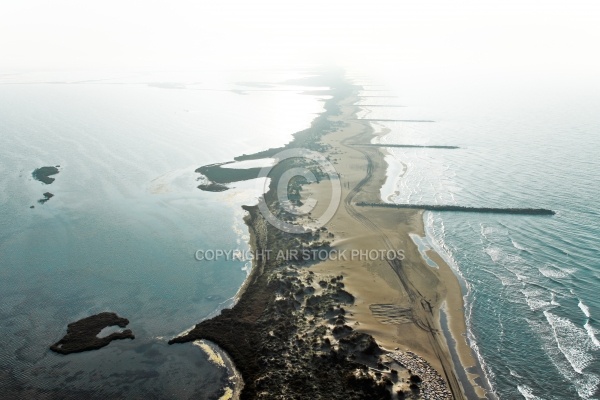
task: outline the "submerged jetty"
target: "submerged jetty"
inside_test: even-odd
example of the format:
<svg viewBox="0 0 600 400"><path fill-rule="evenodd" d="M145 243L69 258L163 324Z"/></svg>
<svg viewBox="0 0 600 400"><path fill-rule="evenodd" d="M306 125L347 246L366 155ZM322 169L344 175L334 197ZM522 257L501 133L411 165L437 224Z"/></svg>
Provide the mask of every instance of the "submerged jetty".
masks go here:
<svg viewBox="0 0 600 400"><path fill-rule="evenodd" d="M541 208L502 208L480 207L474 207L450 205L428 205L406 204L380 203L357 202L356 205L363 207L377 207L403 209L420 209L432 211L441 211L464 212L483 213L506 214L529 215L555 215L555 211Z"/></svg>
<svg viewBox="0 0 600 400"><path fill-rule="evenodd" d="M423 148L444 149L457 149L461 148L457 146L439 145L419 145L397 144L386 144L383 143L379 144L353 144L354 146L371 147L397 148Z"/></svg>
<svg viewBox="0 0 600 400"><path fill-rule="evenodd" d="M354 119L359 121L380 122L408 122L427 123L432 123L436 121L430 120L423 120L403 119L374 119L361 118L357 119Z"/></svg>
<svg viewBox="0 0 600 400"><path fill-rule="evenodd" d="M358 106L363 107L390 107L403 108L407 106L401 105L386 105L368 104L358 104Z"/></svg>

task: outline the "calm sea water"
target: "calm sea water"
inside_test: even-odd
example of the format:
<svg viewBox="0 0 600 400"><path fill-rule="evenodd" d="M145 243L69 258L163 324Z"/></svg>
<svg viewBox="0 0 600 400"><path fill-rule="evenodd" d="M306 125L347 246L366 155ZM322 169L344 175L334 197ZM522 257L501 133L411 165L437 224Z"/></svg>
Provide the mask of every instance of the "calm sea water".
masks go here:
<svg viewBox="0 0 600 400"><path fill-rule="evenodd" d="M133 75L93 82L35 79L12 77L0 86L0 281L1 385L26 387L43 393L57 389L92 396L171 396L205 398L217 392L225 375L192 345L166 346L166 340L228 305L246 276L246 265L240 261L200 262L193 259L196 249L229 248L247 249L240 205L252 201L254 184L246 183L222 194L197 191L194 169L203 164L218 162L289 141L291 133L306 127L321 107L320 98L299 93L299 88L282 85L264 85L265 78L228 76L193 77L175 84L164 77ZM488 377L500 398L554 399L598 397L600 377L600 299L595 294L600 284L600 213L596 205L600 194L600 166L596 154L600 148L600 92L595 84L552 85L531 83L494 86L417 87L403 82L390 92L371 87L366 95L398 97L363 99L362 104L403 105L407 107L365 107L361 116L370 118L433 119L435 123L374 123L388 143L459 145L459 150L391 149L389 178L381 192L385 201L508 207L546 207L559 212L552 217L427 213L425 217L430 243L449 260L468 285L467 314L472 344L481 358ZM62 356L48 352L48 346L64 334L67 323L107 309L130 319L136 340L114 343L99 351ZM61 171L51 186L32 180L31 170L44 165L61 165ZM45 205L36 203L47 190L56 195Z"/></svg>
<svg viewBox="0 0 600 400"><path fill-rule="evenodd" d="M220 194L198 191L195 170L200 165L231 160L235 156L287 143L294 132L306 128L322 107L322 97L300 93L302 88L267 83L297 77L290 73L259 77L239 74L199 76L175 83L152 76L135 74L102 81L58 81L43 84L43 77L14 76L0 84L0 366L0 392L15 386L29 389L34 398L58 388L63 395L112 398L119 396L135 398L207 398L217 392L226 378L224 371L210 364L205 354L191 345L167 346L167 340L228 305L246 277L247 265L238 260L196 261L193 254L200 249L247 250L247 228L243 226L241 204L250 204L257 195L250 182L235 185L235 189ZM101 350L65 356L52 353L47 348L65 334L68 323L101 311L112 311L129 319L136 340L114 342ZM61 165L55 182L48 186L32 179L32 170L45 165ZM47 190L56 196L42 206L36 202Z"/></svg>
<svg viewBox="0 0 600 400"><path fill-rule="evenodd" d="M366 95L392 95L397 97L361 99L361 104L402 105L407 107L364 107L360 117L396 119L432 119L434 123L385 122L372 124L383 135L379 141L390 143L461 146L458 150L424 149L390 149L388 179L382 190L382 198L388 202L422 204L453 204L469 206L509 207L541 207L556 210L558 215L545 217L428 212L424 216L430 244L448 259L467 284L466 311L472 345L481 358L491 384L500 398L553 399L600 398L600 212L597 205L600 194L600 93L597 81L575 80L568 83L535 80L509 81L494 85L489 81L462 81L460 85L413 85L407 80L392 83L393 91L378 91L381 87L367 87Z"/></svg>

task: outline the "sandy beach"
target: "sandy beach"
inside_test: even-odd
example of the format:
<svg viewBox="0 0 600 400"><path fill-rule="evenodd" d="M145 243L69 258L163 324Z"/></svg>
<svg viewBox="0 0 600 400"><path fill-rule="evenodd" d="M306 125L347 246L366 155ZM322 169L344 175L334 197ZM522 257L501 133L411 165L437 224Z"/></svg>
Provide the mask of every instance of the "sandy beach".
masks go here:
<svg viewBox="0 0 600 400"><path fill-rule="evenodd" d="M386 166L383 149L354 146L350 143L371 143L373 132L368 122L354 121L358 107L354 105L356 98L346 99L339 119L349 121L347 128L325 136L322 140L331 146L329 157L334 160L335 167L341 177L344 203L326 227L335 235L334 247L342 249L379 250L403 250L405 258L396 272L385 260L350 260L341 262L329 261L318 264L312 269L318 274L344 274L346 289L357 298L349 319L356 330L371 334L382 347L391 352L395 349L411 351L426 359L447 381L456 399L468 391L484 398L485 391L475 381L477 375L469 374L471 388L462 388L466 383L459 382L440 324L439 310L443 307L449 316L449 327L454 338L462 366L466 371L477 363L466 340L466 328L462 293L458 280L449 266L438 254L430 250L427 255L440 267L436 270L425 262L408 234L414 233L424 237L423 211L356 207L355 202L381 202L380 189L385 180ZM327 203L329 182L306 185L304 197L319 199L322 205ZM366 170L370 176L364 181Z"/></svg>

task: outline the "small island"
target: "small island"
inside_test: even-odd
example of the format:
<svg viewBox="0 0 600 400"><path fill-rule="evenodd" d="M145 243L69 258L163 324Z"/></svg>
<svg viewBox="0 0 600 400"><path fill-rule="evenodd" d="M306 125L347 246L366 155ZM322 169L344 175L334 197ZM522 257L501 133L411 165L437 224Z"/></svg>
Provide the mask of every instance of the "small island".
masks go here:
<svg viewBox="0 0 600 400"><path fill-rule="evenodd" d="M124 328L129 324L129 320L125 318L121 318L117 314L109 312L103 312L80 320L69 324L67 328L67 334L58 342L50 346L50 350L62 354L68 354L99 349L106 346L113 340L130 339L135 338L131 330L128 329L121 332L115 332L105 337L98 337L98 334L105 328L113 326L117 326Z"/></svg>
<svg viewBox="0 0 600 400"><path fill-rule="evenodd" d="M51 198L55 195L49 192L44 192L46 193L43 193L44 198L38 200L38 203L43 204L49 200Z"/></svg>
<svg viewBox="0 0 600 400"><path fill-rule="evenodd" d="M47 166L38 168L33 171L32 175L34 179L39 181L45 184L51 184L56 179L51 177L51 175L55 175L59 173L58 166L54 167L55 166Z"/></svg>
<svg viewBox="0 0 600 400"><path fill-rule="evenodd" d="M52 178L51 175L55 175L59 173L59 169L60 165L55 166L46 166L39 168L35 169L32 173L34 179L41 182L45 184L52 184L55 180L55 178ZM53 197L55 194L48 192L43 193L44 198L38 200L38 203L43 205L45 203ZM30 206L30 208L34 208L34 206Z"/></svg>

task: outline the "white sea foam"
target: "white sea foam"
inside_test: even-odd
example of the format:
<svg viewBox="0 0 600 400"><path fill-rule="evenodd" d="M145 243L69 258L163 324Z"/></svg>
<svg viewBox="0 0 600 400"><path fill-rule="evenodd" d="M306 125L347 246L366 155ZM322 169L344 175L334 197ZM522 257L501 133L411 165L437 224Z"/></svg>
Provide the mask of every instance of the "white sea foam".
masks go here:
<svg viewBox="0 0 600 400"><path fill-rule="evenodd" d="M502 281L503 286L522 285L523 282L527 283L531 279L524 272L524 260L520 257L516 255L507 253L498 247L490 246L484 249L484 250L495 264L504 267L499 269L497 266L489 268L488 272L492 273Z"/></svg>
<svg viewBox="0 0 600 400"><path fill-rule="evenodd" d="M548 292L538 287L533 287L529 286L522 289L521 290L526 299L528 305L532 311L536 311L542 309L554 308L555 306L552 304L553 294L551 295L550 300L551 301L547 300Z"/></svg>
<svg viewBox="0 0 600 400"><path fill-rule="evenodd" d="M596 348L600 348L600 342L597 338L596 335L596 331L591 325L589 321L587 321L584 325L584 327L587 332L590 339Z"/></svg>
<svg viewBox="0 0 600 400"><path fill-rule="evenodd" d="M590 310L589 307L580 300L579 299L578 306L582 311L588 319L591 318Z"/></svg>
<svg viewBox="0 0 600 400"><path fill-rule="evenodd" d="M509 371L510 375L518 378L522 378L522 376L520 375L515 371L511 369L509 369Z"/></svg>
<svg viewBox="0 0 600 400"><path fill-rule="evenodd" d="M469 317L467 320L467 336L470 346L477 358L482 369L484 376L488 383L494 398L499 398L493 383L495 382L495 374L492 369L488 366L483 357L481 353L475 337L471 328L471 320Z"/></svg>
<svg viewBox="0 0 600 400"><path fill-rule="evenodd" d="M518 279L514 279L516 278L513 276L508 277L499 275L496 274L496 276L501 282L503 286L512 286L519 285L520 283Z"/></svg>
<svg viewBox="0 0 600 400"><path fill-rule="evenodd" d="M553 264L547 264L539 268L538 268L541 274L548 278L554 279L558 279L567 277L576 271L573 269L561 269Z"/></svg>
<svg viewBox="0 0 600 400"><path fill-rule="evenodd" d="M585 372L580 374L574 370L570 362L565 356L560 347L557 340L554 326L534 320L527 319L528 324L532 327L532 330L538 333L543 340L542 347L559 373L572 383L580 397L584 399L588 399L594 395L600 383L600 379L597 375Z"/></svg>
<svg viewBox="0 0 600 400"><path fill-rule="evenodd" d="M481 227L481 235L487 238L487 237L493 233L494 233L494 228L492 227L487 227L482 224Z"/></svg>
<svg viewBox="0 0 600 400"><path fill-rule="evenodd" d="M499 262L503 257L503 253L501 249L497 247L489 247L485 249L485 252L489 255L493 262Z"/></svg>
<svg viewBox="0 0 600 400"><path fill-rule="evenodd" d="M494 265L488 267L482 267L481 269L487 273L496 277L501 282L502 286L520 286L522 285L520 281L514 273L509 269L498 268Z"/></svg>
<svg viewBox="0 0 600 400"><path fill-rule="evenodd" d="M504 257L504 261L507 263L513 264L518 266L520 271L522 269L522 265L526 262L525 261L519 254L506 253Z"/></svg>
<svg viewBox="0 0 600 400"><path fill-rule="evenodd" d="M583 374L583 370L592 362L593 357L588 351L593 350L594 346L586 332L567 319L556 315L548 311L543 311L554 332L554 338L560 350L569 362L574 371L579 374Z"/></svg>
<svg viewBox="0 0 600 400"><path fill-rule="evenodd" d="M442 219L436 221L433 212L426 212L424 215L424 221L426 238L431 246L446 262L464 284L466 286L467 292L463 297L465 305L465 320L467 328L467 337L468 343L478 360L483 372L483 377L487 382L490 389L495 398L499 397L494 386L495 378L495 374L485 361L477 343L477 339L474 334L472 328L472 322L473 304L475 301L475 296L469 283L464 277L461 271L458 263L445 241L445 226ZM439 222L439 228L436 228L436 222Z"/></svg>
<svg viewBox="0 0 600 400"><path fill-rule="evenodd" d="M249 262L244 263L244 266L240 269L242 269L242 271L246 272L246 273L248 277L250 273L252 268L252 264L251 261L247 261Z"/></svg>
<svg viewBox="0 0 600 400"><path fill-rule="evenodd" d="M179 337L184 336L191 332L195 327L195 325L194 325L189 328L181 332L174 337Z"/></svg>
<svg viewBox="0 0 600 400"><path fill-rule="evenodd" d="M540 297L545 296L547 295L547 291L539 287L533 286L529 286L527 287L522 289L521 292L528 297Z"/></svg>
<svg viewBox="0 0 600 400"><path fill-rule="evenodd" d="M585 322L584 327L592 343L596 348L600 348L600 342L596 336L597 331L592 327L589 320L591 316L590 308L579 299L578 305L586 317L587 319L586 324Z"/></svg>
<svg viewBox="0 0 600 400"><path fill-rule="evenodd" d="M536 311L541 309L545 309L551 306L550 302L538 299L526 298L526 301L528 305L532 311Z"/></svg>
<svg viewBox="0 0 600 400"><path fill-rule="evenodd" d="M597 375L593 374L584 374L584 375L575 379L576 385L576 389L580 397L584 399L590 399L596 392L600 383L600 379Z"/></svg>
<svg viewBox="0 0 600 400"><path fill-rule="evenodd" d="M517 386L518 389L521 394L527 400L545 400L542 398L534 395L533 393L533 389L526 385L522 384Z"/></svg>
<svg viewBox="0 0 600 400"><path fill-rule="evenodd" d="M380 195L382 200L393 203L396 202L403 202L400 198L401 193L406 193L401 188L403 181L404 174L406 173L408 166L392 154L388 154L383 158L387 164L386 173L386 179L380 190Z"/></svg>
<svg viewBox="0 0 600 400"><path fill-rule="evenodd" d="M512 239L511 240L513 247L519 250L524 251L528 251L530 250L521 245Z"/></svg>

